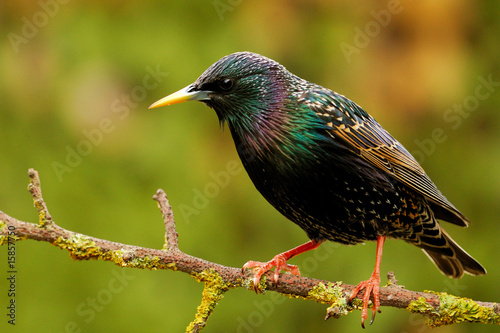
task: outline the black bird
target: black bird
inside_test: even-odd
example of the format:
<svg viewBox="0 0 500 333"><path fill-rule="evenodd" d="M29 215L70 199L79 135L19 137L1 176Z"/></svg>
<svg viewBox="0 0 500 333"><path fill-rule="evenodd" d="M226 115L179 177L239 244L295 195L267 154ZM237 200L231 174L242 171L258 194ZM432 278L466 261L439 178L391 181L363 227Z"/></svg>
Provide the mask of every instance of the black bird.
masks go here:
<svg viewBox="0 0 500 333"><path fill-rule="evenodd" d="M242 162L256 188L277 210L305 231L310 241L295 248L277 255L268 263L249 261L242 267L255 269L254 284L256 289L263 274L275 266L274 281L278 280L280 271L284 270L296 275L300 274L296 266L287 264L287 260L303 252L317 248L323 241L328 240L345 244L355 244L367 241L377 241L377 251L375 268L369 280L360 282L351 295L351 300L364 288L362 326L368 315L368 304L372 293L374 300L372 322L379 305L380 267L383 245L386 238L401 239L421 248L445 275L459 279L464 272L473 275L486 275L486 270L454 241L438 223L437 218L465 228L470 222L441 193L411 154L362 108L342 95L298 77L273 60L251 52L239 52L225 56L212 65L192 84L152 104L151 108L197 99L216 111L221 124L227 123Z"/></svg>

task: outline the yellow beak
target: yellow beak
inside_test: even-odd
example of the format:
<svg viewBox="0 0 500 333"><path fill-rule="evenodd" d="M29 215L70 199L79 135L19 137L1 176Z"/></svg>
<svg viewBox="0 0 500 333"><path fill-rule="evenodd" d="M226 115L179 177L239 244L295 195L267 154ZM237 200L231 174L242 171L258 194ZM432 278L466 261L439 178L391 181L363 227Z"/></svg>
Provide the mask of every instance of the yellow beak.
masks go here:
<svg viewBox="0 0 500 333"><path fill-rule="evenodd" d="M212 92L208 91L192 91L192 84L186 87L163 98L150 105L149 109L180 103L187 101L194 100L209 100L208 94Z"/></svg>

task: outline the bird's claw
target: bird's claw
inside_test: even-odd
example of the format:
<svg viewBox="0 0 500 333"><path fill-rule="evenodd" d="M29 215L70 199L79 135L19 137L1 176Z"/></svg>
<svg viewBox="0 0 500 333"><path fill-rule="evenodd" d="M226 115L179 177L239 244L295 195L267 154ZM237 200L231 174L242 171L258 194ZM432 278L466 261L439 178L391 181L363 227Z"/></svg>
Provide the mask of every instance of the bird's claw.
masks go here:
<svg viewBox="0 0 500 333"><path fill-rule="evenodd" d="M379 289L380 281L380 277L374 273L369 280L360 282L353 291L350 297L349 301L351 301L356 297L360 290L365 289L365 291L362 299L363 301L363 305L361 317L361 324L364 329L365 327L364 323L368 316L368 306L370 299L370 297L373 293L373 298L374 300L372 308L372 318L370 322L370 326L374 321L376 312L381 312L380 307Z"/></svg>
<svg viewBox="0 0 500 333"><path fill-rule="evenodd" d="M277 254L274 258L267 262L249 261L242 266L242 273L246 269L252 269L254 273L253 282L253 290L257 292L259 291L259 283L262 276L268 271L275 267L273 278L273 282L277 283L279 279L280 272L285 271L293 275L300 276L299 268L295 265L291 265L287 264L285 257L281 254Z"/></svg>

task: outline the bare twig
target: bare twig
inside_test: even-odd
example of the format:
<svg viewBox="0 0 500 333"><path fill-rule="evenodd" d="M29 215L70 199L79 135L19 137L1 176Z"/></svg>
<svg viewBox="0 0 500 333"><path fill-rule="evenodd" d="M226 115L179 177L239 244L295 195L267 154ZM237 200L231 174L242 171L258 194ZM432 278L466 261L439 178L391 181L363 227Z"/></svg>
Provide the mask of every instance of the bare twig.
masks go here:
<svg viewBox="0 0 500 333"><path fill-rule="evenodd" d="M160 188L152 198L157 202L163 217L166 232L165 233L165 244L164 249L172 251L178 251L178 234L176 231L172 208L169 203L166 193Z"/></svg>
<svg viewBox="0 0 500 333"><path fill-rule="evenodd" d="M202 329L217 303L229 289L240 287L251 289L252 278L250 271L242 272L240 268L228 267L186 254L179 250L173 213L164 190L159 190L154 197L162 213L166 229L164 250L152 249L118 243L81 234L61 228L53 222L41 194L40 182L36 170L30 169L29 175L31 179L29 190L32 195L40 217L40 225L21 221L0 211L0 245L24 239L30 239L47 242L69 251L71 257L76 260L95 259L112 262L123 267L178 270L189 274L205 285L201 304L198 308L195 319L188 327L188 331L197 332ZM500 324L500 307L497 303L476 301L441 293L410 291L397 284L397 280L391 275L387 286L380 288L380 305L406 309L428 317L428 325L433 326L463 322L475 322ZM327 317L338 317L358 308L362 301L355 299L352 306L346 300L355 286L341 283L336 283L286 274L282 275L278 284L272 282L272 273L268 272L260 285L265 289L330 305Z"/></svg>
<svg viewBox="0 0 500 333"><path fill-rule="evenodd" d="M28 189L32 196L34 201L34 204L38 212L39 216L39 222L40 226L44 227L53 223L52 218L44 201L42 197L41 186L39 176L37 171L31 168L27 171L30 178L30 184L28 185Z"/></svg>

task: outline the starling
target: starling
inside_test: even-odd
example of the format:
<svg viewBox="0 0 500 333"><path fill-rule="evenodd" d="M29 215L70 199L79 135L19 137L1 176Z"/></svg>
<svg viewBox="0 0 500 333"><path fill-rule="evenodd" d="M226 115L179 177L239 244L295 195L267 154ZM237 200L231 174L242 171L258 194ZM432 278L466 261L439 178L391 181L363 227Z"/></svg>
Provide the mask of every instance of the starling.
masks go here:
<svg viewBox="0 0 500 333"><path fill-rule="evenodd" d="M192 84L152 104L151 108L194 100L200 101L215 110L222 126L227 123L242 163L258 191L281 213L304 230L311 240L295 248L277 255L267 263L249 261L242 267L254 269L254 288L257 289L261 276L275 267L274 279L276 283L282 270L300 276L297 266L287 264L287 260L299 254L316 248L325 240L348 244L377 241L377 248L375 268L370 278L358 284L350 296L351 301L364 288L362 316L362 327L368 316L368 304L373 294L372 323L379 306L380 267L383 245L386 238L401 239L422 249L445 275L459 279L464 272L473 275L486 275L486 270L456 243L440 225L437 219L464 227L469 224L468 219L445 198L411 154L362 108L342 95L300 78L275 61L252 52L239 52L225 56L212 65Z"/></svg>

